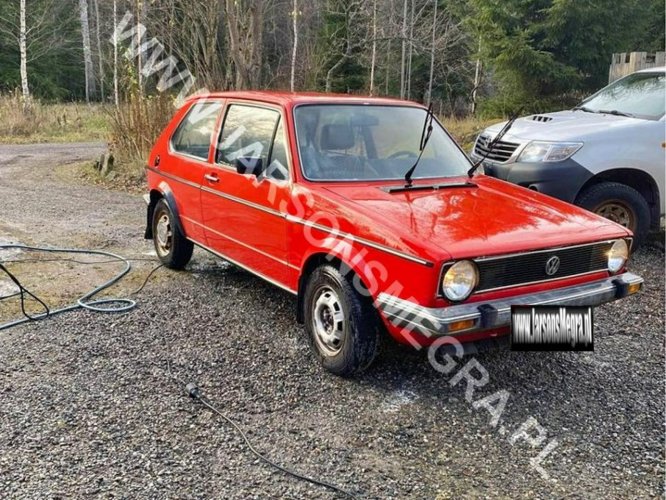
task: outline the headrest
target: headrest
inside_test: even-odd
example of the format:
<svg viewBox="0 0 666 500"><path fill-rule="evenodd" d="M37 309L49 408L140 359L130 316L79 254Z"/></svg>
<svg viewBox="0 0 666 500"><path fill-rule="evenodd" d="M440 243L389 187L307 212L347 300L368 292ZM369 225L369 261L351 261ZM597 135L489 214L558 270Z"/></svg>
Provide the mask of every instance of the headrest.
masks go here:
<svg viewBox="0 0 666 500"><path fill-rule="evenodd" d="M350 126L342 124L329 124L322 127L320 142L320 148L323 150L343 150L348 149L354 146L355 142L353 131Z"/></svg>

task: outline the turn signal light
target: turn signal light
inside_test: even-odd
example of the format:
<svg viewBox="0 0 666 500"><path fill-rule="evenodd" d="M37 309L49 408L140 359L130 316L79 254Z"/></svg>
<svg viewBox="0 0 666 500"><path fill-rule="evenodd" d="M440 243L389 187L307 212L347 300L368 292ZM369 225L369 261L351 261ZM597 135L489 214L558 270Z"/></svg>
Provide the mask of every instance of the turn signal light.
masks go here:
<svg viewBox="0 0 666 500"><path fill-rule="evenodd" d="M471 320L463 320L451 323L449 326L449 332L454 332L469 329L473 327L475 322L476 321L469 319Z"/></svg>

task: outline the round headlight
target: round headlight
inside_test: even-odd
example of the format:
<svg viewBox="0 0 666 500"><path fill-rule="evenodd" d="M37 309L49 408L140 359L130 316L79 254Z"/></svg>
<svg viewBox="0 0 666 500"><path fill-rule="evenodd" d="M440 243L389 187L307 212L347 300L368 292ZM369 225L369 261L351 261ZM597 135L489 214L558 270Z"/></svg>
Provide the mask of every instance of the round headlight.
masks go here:
<svg viewBox="0 0 666 500"><path fill-rule="evenodd" d="M445 273L442 279L442 290L444 294L449 300L456 301L461 301L468 297L472 292L478 283L478 271L476 265L470 261L464 260L456 263L449 268Z"/></svg>
<svg viewBox="0 0 666 500"><path fill-rule="evenodd" d="M613 244L608 254L608 268L611 273L616 273L620 271L626 262L628 258L629 254L629 249L627 243L623 240L616 240Z"/></svg>

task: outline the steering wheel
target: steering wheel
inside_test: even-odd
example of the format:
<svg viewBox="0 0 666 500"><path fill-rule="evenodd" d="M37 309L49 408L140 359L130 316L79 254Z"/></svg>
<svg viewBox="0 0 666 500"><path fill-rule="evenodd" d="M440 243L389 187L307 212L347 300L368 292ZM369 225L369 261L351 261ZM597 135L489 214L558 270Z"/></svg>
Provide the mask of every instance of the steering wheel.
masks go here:
<svg viewBox="0 0 666 500"><path fill-rule="evenodd" d="M417 154L412 151L405 150L401 150L392 154L387 158L390 159L397 159L401 157L410 158L416 158Z"/></svg>

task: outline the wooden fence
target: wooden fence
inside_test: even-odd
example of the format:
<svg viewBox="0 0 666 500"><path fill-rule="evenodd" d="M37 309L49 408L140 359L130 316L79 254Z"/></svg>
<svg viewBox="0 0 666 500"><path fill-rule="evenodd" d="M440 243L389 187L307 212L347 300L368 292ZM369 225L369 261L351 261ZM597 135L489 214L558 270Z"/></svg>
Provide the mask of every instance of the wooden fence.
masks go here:
<svg viewBox="0 0 666 500"><path fill-rule="evenodd" d="M629 74L642 69L665 66L666 62L665 52L648 53L646 52L632 52L630 53L616 53L612 55L612 59L609 71L609 83Z"/></svg>

